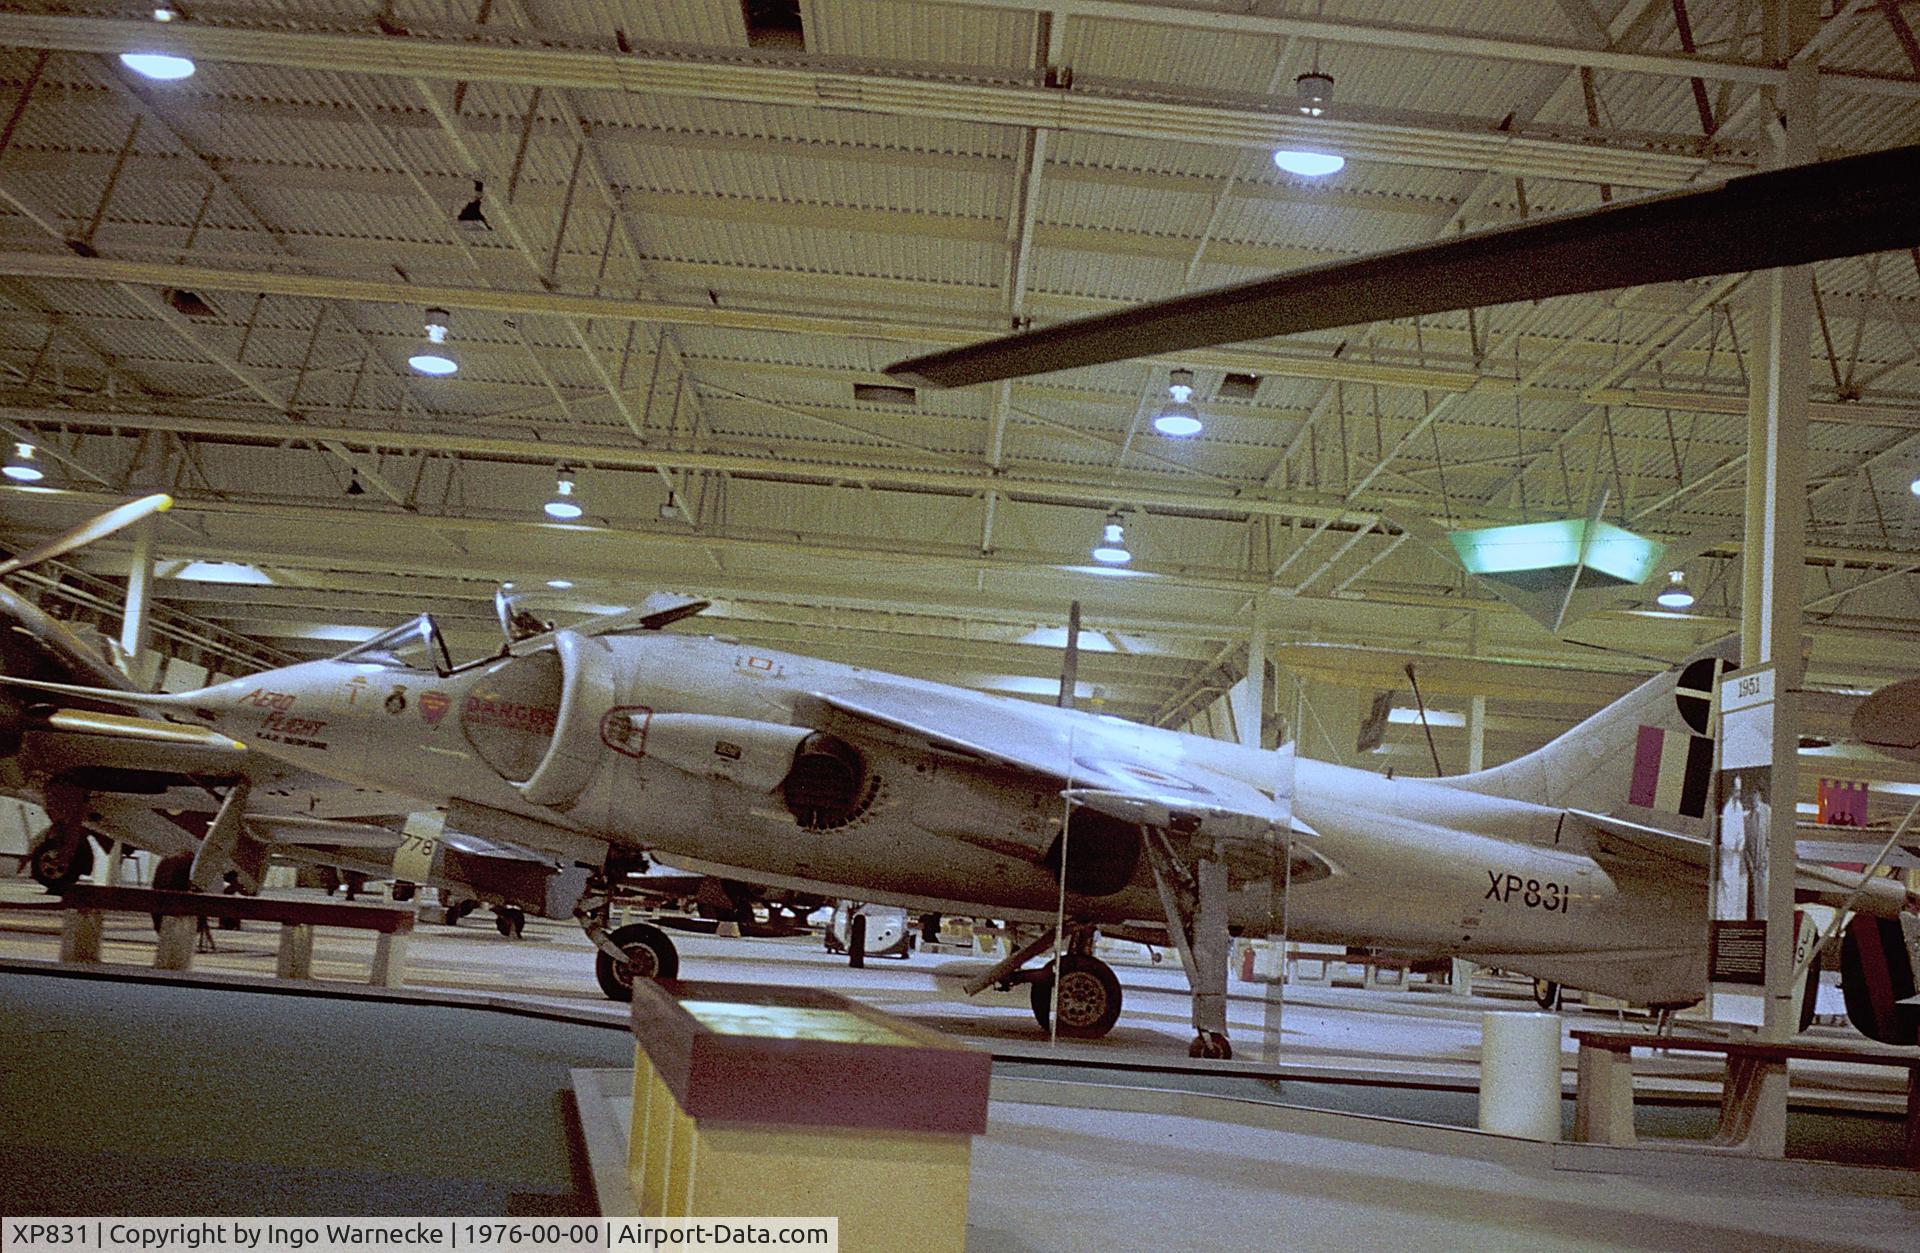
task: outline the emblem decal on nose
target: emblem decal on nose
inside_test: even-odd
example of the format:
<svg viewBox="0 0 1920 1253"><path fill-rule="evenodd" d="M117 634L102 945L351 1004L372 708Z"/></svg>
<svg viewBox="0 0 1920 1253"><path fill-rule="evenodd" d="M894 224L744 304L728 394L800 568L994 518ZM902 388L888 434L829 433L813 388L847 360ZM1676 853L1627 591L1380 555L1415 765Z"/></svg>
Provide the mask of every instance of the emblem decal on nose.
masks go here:
<svg viewBox="0 0 1920 1253"><path fill-rule="evenodd" d="M444 693L433 689L419 694L418 705L421 715L428 725L437 725L451 707L451 699Z"/></svg>
<svg viewBox="0 0 1920 1253"><path fill-rule="evenodd" d="M390 715L397 715L404 712L408 705L405 685L396 685L385 699L384 704L385 711Z"/></svg>

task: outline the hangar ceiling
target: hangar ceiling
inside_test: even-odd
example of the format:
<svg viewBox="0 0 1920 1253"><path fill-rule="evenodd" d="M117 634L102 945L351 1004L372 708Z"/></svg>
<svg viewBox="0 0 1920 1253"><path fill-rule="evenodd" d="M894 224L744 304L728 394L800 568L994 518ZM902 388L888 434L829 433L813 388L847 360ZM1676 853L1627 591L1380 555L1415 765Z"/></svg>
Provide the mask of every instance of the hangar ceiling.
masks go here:
<svg viewBox="0 0 1920 1253"><path fill-rule="evenodd" d="M166 489L179 500L157 536L166 637L227 666L328 653L424 607L471 653L490 647L495 584L572 580L555 601L622 603L655 589L713 596L710 629L766 645L1001 690L1044 692L1056 676L1067 601L1078 598L1096 635L1080 673L1112 713L1177 724L1238 677L1256 614L1279 650L1314 644L1579 665L1588 677L1512 677L1496 692L1490 757L1525 748L1597 702L1590 675L1632 673L1737 627L1751 283L1737 276L1353 328L948 392L876 392L893 360L1032 323L1757 169L1785 71L1768 55L1766 6L1741 0L1598 0L1182 4L1129 0L870 2L863 0L294 0L185 7L165 26L137 5L26 6L0 15L0 434L38 444L57 492L6 491L6 537L20 544L134 493ZM1920 257L1893 253L1818 266L1807 584L1815 682L1856 688L1910 671L1920 555ZM1399 531L1395 513L1466 525L1585 515L1604 491L1607 518L1652 535L1717 537L1686 571L1701 600L1684 616L1634 602L1553 637ZM1920 140L1920 56L1913 5L1840 0L1797 56L1819 64L1820 152L1835 156ZM123 542L56 573L83 613L111 606L129 559ZM1171 440L1150 424L1174 368L1193 370L1204 433ZM1098 571L1087 551L1110 511L1121 512L1135 557L1124 576ZM450 378L408 369L434 307L448 310ZM1276 170L1276 146L1340 152L1346 168L1321 180ZM153 82L119 62L129 49L191 55L192 78ZM585 516L561 526L541 512L561 465L574 469ZM1302 113L1295 80L1316 71L1336 82L1323 115ZM477 186L485 230L461 228Z"/></svg>

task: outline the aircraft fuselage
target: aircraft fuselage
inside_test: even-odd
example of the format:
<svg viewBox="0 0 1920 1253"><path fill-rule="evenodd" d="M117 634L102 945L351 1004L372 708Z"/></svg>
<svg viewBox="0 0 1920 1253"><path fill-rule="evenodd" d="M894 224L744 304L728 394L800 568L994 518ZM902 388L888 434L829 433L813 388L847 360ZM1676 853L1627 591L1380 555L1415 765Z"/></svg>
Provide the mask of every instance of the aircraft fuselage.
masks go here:
<svg viewBox="0 0 1920 1253"><path fill-rule="evenodd" d="M972 722L1009 741L1028 735L1074 760L1120 761L1171 779L1204 769L1292 803L1300 833L1290 889L1276 889L1261 857L1233 859L1231 920L1240 931L1432 954L1455 953L1575 981L1598 953L1620 968L1638 999L1683 1001L1699 993L1695 954L1704 949L1704 894L1682 880L1616 880L1562 824L1560 811L1430 780L1398 779L1225 743L1088 713L1058 710L712 638L657 633L593 638L560 633L555 647L447 673L349 659L307 663L209 688L195 716L263 752L328 775L595 841L648 850L674 865L740 874L765 883L998 917L1051 919L1059 894L1056 845L1065 816L1060 783L895 735L864 738L855 787L830 806L799 798L795 763L816 730L800 717L816 695L918 702L947 722ZM1159 929L1164 915L1149 865L1123 841L1086 837L1076 816L1066 848L1069 916L1118 928Z"/></svg>

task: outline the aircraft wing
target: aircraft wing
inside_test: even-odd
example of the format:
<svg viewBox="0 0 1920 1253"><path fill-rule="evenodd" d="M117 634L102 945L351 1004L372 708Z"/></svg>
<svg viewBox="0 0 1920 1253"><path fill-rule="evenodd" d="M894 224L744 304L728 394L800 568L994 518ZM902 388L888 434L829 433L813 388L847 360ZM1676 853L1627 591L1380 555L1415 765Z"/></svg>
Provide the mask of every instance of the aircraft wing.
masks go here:
<svg viewBox="0 0 1920 1253"><path fill-rule="evenodd" d="M280 814L249 814L246 821L250 831L270 845L300 845L318 848L335 849L343 848L392 849L399 847L403 838L400 832L370 823L358 823Z"/></svg>
<svg viewBox="0 0 1920 1253"><path fill-rule="evenodd" d="M1154 730L1122 723L1108 727L1087 716L966 693L942 703L922 692L899 692L877 685L861 689L857 695L816 693L807 698L806 718L853 739L878 739L973 761L1045 780L1071 802L1127 821L1232 840L1254 839L1288 825L1287 805L1248 783L1191 760L1146 762L1158 755L1142 751Z"/></svg>
<svg viewBox="0 0 1920 1253"><path fill-rule="evenodd" d="M22 733L20 752L27 762L44 766L51 772L87 768L192 775L228 776L240 770L250 754L244 746L211 730L96 711L64 708L29 723Z"/></svg>

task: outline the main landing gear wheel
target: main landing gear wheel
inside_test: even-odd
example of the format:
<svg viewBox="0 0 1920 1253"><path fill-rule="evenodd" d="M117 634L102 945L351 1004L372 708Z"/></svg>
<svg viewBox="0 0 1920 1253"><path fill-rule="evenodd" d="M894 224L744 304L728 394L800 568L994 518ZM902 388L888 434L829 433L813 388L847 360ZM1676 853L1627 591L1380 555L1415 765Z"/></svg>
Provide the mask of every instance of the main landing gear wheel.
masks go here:
<svg viewBox="0 0 1920 1253"><path fill-rule="evenodd" d="M1533 982L1533 997L1542 1010L1551 1012L1558 1011L1562 1005L1562 986L1555 981L1536 978Z"/></svg>
<svg viewBox="0 0 1920 1253"><path fill-rule="evenodd" d="M74 836L51 828L34 847L29 856L29 869L31 877L50 893L58 894L66 891L92 871L94 858L91 842L83 832Z"/></svg>
<svg viewBox="0 0 1920 1253"><path fill-rule="evenodd" d="M451 926L457 926L460 921L475 910L479 903L477 899L470 898L455 902L445 907L444 925Z"/></svg>
<svg viewBox="0 0 1920 1253"><path fill-rule="evenodd" d="M678 953L670 938L659 928L647 923L633 923L614 930L607 937L627 954L627 961L618 964L605 952L596 952L596 977L605 995L614 1001L630 1001L635 979L671 979L678 976Z"/></svg>
<svg viewBox="0 0 1920 1253"><path fill-rule="evenodd" d="M1108 964L1090 955L1067 953L1055 964L1060 982L1058 996L1059 1036L1081 1039L1097 1039L1105 1036L1116 1023L1122 1008L1122 988ZM1035 1017L1043 1031L1050 1031L1050 1012L1054 1003L1053 974L1049 973L1030 985L1031 1004Z"/></svg>
<svg viewBox="0 0 1920 1253"><path fill-rule="evenodd" d="M526 918L524 911L518 907L508 906L500 906L493 911L496 928L503 937L514 939L522 937L524 933Z"/></svg>
<svg viewBox="0 0 1920 1253"><path fill-rule="evenodd" d="M1232 1056L1232 1049L1227 1035L1209 1031L1200 1031L1189 1047L1189 1057L1216 1060L1230 1060Z"/></svg>

